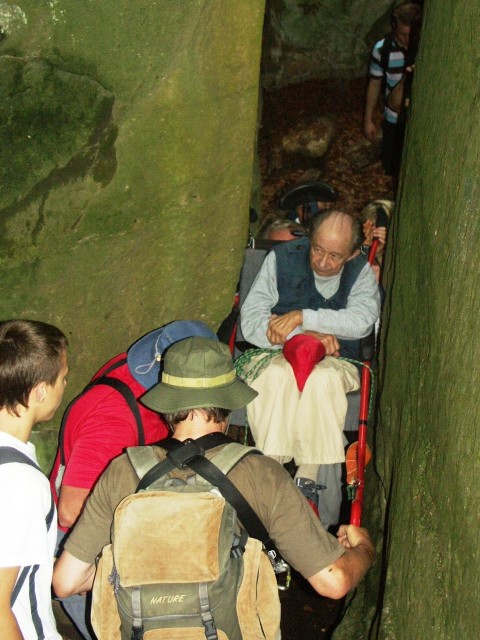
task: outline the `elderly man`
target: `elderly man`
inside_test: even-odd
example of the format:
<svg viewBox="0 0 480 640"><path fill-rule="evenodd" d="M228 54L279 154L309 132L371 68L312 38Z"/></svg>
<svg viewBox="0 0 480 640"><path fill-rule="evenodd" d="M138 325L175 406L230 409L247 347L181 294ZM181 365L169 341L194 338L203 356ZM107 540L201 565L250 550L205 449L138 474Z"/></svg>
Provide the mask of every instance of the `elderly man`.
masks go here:
<svg viewBox="0 0 480 640"><path fill-rule="evenodd" d="M250 455L241 459L227 475L255 511L285 560L300 571L319 594L338 599L359 583L374 559L374 548L367 531L351 525L340 527L336 538L325 532L286 471L276 462L264 456ZM206 338L194 337L175 343L166 354L162 382L151 389L141 400L151 409L158 411L172 429L175 440L188 444L194 438L213 461L229 438L218 444L218 435L227 429L230 410L246 406L257 394L237 377L227 345ZM104 545L110 542L112 521L116 507L125 496L134 492L138 484L138 478L127 456L123 454L113 462L99 480L56 565L53 584L57 594L65 596L92 588L95 572L95 560ZM174 474L187 478L194 473L188 469L175 469ZM159 460L166 456L160 445L152 448Z"/></svg>
<svg viewBox="0 0 480 640"><path fill-rule="evenodd" d="M298 466L296 481L309 499L318 500L315 489L319 465L330 465L344 461L343 430L347 408L346 394L359 388L359 375L356 366L337 357L359 358L359 340L370 333L380 314L380 298L373 270L359 253L363 238L361 222L347 213L331 210L315 216L311 221L309 237L275 246L267 257L241 309L241 326L244 339L259 347L277 349L278 353L251 384L260 394L247 408L248 418L256 444L263 452L284 464L293 459ZM290 337L302 333L314 337L323 344L327 356L313 368L304 385L299 386L291 365L283 356L281 349ZM320 491L320 498L329 503L328 491L335 491L333 514L320 513L324 526L336 523L340 504L338 487L331 484L326 491Z"/></svg>

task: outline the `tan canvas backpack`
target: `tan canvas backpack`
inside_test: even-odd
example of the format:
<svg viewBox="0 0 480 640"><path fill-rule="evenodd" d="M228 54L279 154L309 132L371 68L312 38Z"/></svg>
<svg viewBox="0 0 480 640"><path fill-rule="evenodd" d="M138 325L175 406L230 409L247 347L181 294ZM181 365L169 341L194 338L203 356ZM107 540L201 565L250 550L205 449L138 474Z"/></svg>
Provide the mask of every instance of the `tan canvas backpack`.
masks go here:
<svg viewBox="0 0 480 640"><path fill-rule="evenodd" d="M166 459L159 463L159 457L151 447L135 447L126 451L141 481L136 493L125 497L115 511L111 544L104 548L98 567L93 590L92 623L99 640L205 640L274 640L280 637L280 606L275 573L260 541L248 535L238 522L236 509L224 498L217 486L197 473L185 482L162 472L174 466ZM245 457L259 451L230 442L215 455L212 461L202 460L224 476ZM187 446L181 446L182 456Z"/></svg>

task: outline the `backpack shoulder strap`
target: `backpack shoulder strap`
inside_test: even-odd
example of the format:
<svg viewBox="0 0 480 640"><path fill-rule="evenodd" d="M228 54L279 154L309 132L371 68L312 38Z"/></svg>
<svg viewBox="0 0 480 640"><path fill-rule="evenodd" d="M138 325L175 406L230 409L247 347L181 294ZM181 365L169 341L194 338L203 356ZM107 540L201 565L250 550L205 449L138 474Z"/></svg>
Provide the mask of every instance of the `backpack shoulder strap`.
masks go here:
<svg viewBox="0 0 480 640"><path fill-rule="evenodd" d="M42 472L39 466L25 454L19 451L13 447L5 446L0 446L0 464L12 463L14 462L27 464Z"/></svg>
<svg viewBox="0 0 480 640"><path fill-rule="evenodd" d="M386 75L389 67L389 61L393 43L393 35L390 31L385 37L380 53L380 65L383 71L383 74L381 82L381 88L382 96L385 97L385 93L387 85L387 79Z"/></svg>
<svg viewBox="0 0 480 640"><path fill-rule="evenodd" d="M42 471L38 465L26 455L12 447L6 446L0 446L0 464L15 463L20 463L29 465L44 475ZM24 566L18 577L11 595L10 606L13 607L29 573L38 569L38 565ZM53 521L55 512L55 507L52 493L50 494L51 500L50 508L45 518L46 530L49 531Z"/></svg>
<svg viewBox="0 0 480 640"><path fill-rule="evenodd" d="M215 466L217 467L226 475L242 460L249 455L254 454L263 455L261 451L253 447L248 447L236 442L230 442L220 451L215 455L212 461Z"/></svg>
<svg viewBox="0 0 480 640"><path fill-rule="evenodd" d="M380 56L381 54L380 60L380 64L385 74L388 69L389 63L389 59L393 43L393 33L389 33L384 37L384 42L381 49Z"/></svg>
<svg viewBox="0 0 480 640"><path fill-rule="evenodd" d="M39 466L25 454L12 447L6 446L0 446L0 464L13 463L21 463L26 464L34 468L44 476L45 475ZM55 506L52 493L51 496L50 494L51 500L50 508L45 518L47 530L49 530L53 521L55 513Z"/></svg>
<svg viewBox="0 0 480 640"><path fill-rule="evenodd" d="M143 425L137 401L129 386L124 382L118 379L107 376L104 376L94 381L88 388L99 385L106 385L111 387L121 394L127 403L133 415L137 425L138 441L140 446L145 445L145 439Z"/></svg>
<svg viewBox="0 0 480 640"><path fill-rule="evenodd" d="M188 462L188 466L199 475L211 484L219 489L222 495L236 510L240 520L247 531L249 535L262 541L267 548L270 543L273 544L265 528L256 514L240 492L220 468L213 462L202 456L197 456Z"/></svg>
<svg viewBox="0 0 480 640"><path fill-rule="evenodd" d="M266 549L268 557L274 568L282 565L283 560L268 532L260 519L247 501L229 478L215 465L218 455L214 457L215 463L201 456L197 456L189 461L188 465L193 471L219 489L226 501L234 507L239 519L249 536L260 541ZM256 449L251 448L238 458L238 452L232 450L232 454L225 456L229 463L236 460L231 468L247 456L253 454L262 454Z"/></svg>
<svg viewBox="0 0 480 640"><path fill-rule="evenodd" d="M139 443L141 445L145 444L144 431L138 404L132 391L125 383L116 378L112 378L107 375L127 362L127 358L121 358L106 369L106 371L98 378L89 383L80 394L75 397L68 405L63 415L59 432L59 442L60 462L64 467L66 463L64 448L64 434L69 414L75 403L93 387L102 384L112 387L122 395L127 403L136 421Z"/></svg>
<svg viewBox="0 0 480 640"><path fill-rule="evenodd" d="M173 438L169 438L155 444L166 452L161 461L156 460L156 464L149 468L146 472L141 475L137 474L140 478L140 482L136 488L136 492L146 489L154 482L174 469L183 467L193 457L197 455L204 455L205 451L214 448L223 444L231 444L233 440L221 433L213 433L201 437L196 440L188 440L184 442L179 441Z"/></svg>
<svg viewBox="0 0 480 640"><path fill-rule="evenodd" d="M159 461L159 458L151 446L140 446L138 447L130 447L126 448L126 453L137 475L140 480L154 467L158 465Z"/></svg>

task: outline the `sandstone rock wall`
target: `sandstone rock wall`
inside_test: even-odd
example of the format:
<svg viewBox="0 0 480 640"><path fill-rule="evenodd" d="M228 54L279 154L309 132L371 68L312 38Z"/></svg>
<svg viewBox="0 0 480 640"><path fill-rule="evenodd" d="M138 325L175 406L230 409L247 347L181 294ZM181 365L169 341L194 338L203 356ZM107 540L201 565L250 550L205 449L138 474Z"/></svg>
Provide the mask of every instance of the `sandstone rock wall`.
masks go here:
<svg viewBox="0 0 480 640"><path fill-rule="evenodd" d="M267 5L263 59L263 84L268 90L314 78L351 78L360 77L366 74L370 49L374 42L388 30L391 10L397 3L391 0L329 0L325 2L321 0L268 0Z"/></svg>
<svg viewBox="0 0 480 640"><path fill-rule="evenodd" d="M264 5L262 0L225 3L220 0L151 1L104 0L100 3L72 0L0 2L0 95L0 266L2 277L1 317L29 317L55 323L69 335L71 373L65 401L81 389L97 366L147 331L175 318L202 319L215 329L231 307L248 231L248 216L257 114L258 80Z"/></svg>

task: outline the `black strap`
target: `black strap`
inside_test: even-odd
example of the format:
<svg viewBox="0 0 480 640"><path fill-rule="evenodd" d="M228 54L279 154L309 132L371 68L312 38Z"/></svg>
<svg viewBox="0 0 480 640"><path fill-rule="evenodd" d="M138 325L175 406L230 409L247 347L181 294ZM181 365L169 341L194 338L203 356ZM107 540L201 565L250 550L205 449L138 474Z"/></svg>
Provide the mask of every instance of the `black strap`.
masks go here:
<svg viewBox="0 0 480 640"><path fill-rule="evenodd" d="M200 437L194 440L180 441L172 437L160 441L156 444L169 452L185 446L185 443L194 442L202 451L207 451L218 446L234 442L230 437L220 432L214 432Z"/></svg>
<svg viewBox="0 0 480 640"><path fill-rule="evenodd" d="M197 456L189 462L188 466L198 474L220 490L223 497L234 507L243 526L251 537L261 540L267 551L276 550L276 557L280 557L274 543L271 539L266 529L256 513L241 493L231 481L216 465L206 458L201 456ZM256 453L254 450L249 453Z"/></svg>
<svg viewBox="0 0 480 640"><path fill-rule="evenodd" d="M26 464L34 468L44 475L39 466L25 454L12 447L6 446L0 446L0 464L17 463ZM12 608L30 571L32 570L30 581L30 595L32 611L32 616L36 608L36 599L34 604L32 598L32 583L34 586L34 580L35 574L39 565L31 565L23 568L18 577L11 595L10 605ZM51 503L49 511L45 518L46 527L48 532L52 524L55 511L53 497L51 494ZM34 623L36 622L34 618Z"/></svg>
<svg viewBox="0 0 480 640"><path fill-rule="evenodd" d="M230 444L234 442L231 438L220 432L215 432L196 439L189 439L182 441L171 438L158 442L157 445L167 451L167 457L156 465L150 470L157 469L166 462L169 470L176 468L181 469L190 468L190 461L199 456L204 458L205 452L219 446ZM140 489L146 488L156 480L167 474L158 471L150 477L154 478L149 483L142 481L148 476L146 474L139 485ZM246 449L244 457L252 453L262 455L261 452L255 449Z"/></svg>
<svg viewBox="0 0 480 640"><path fill-rule="evenodd" d="M147 488L157 480L176 468L185 468L186 462L196 455L203 455L205 451L209 450L218 446L231 443L232 439L222 433L219 432L205 435L195 440L188 440L183 442L173 438L169 438L158 442L153 446L158 446L165 450L169 453L165 459L159 462L146 473L140 481L135 491L138 492ZM171 457L169 454L181 449L181 454Z"/></svg>
<svg viewBox="0 0 480 640"><path fill-rule="evenodd" d="M25 454L12 447L6 446L0 446L0 464L13 463L21 463L29 465L39 471L43 476L45 475L38 465L30 458ZM49 530L53 522L55 511L55 506L53 498L51 494L51 503L49 511L46 516L45 519L47 530Z"/></svg>
<svg viewBox="0 0 480 640"><path fill-rule="evenodd" d="M113 371L121 366L122 366L127 363L127 359L128 358L124 357L113 363L103 372L101 376L88 384L86 388L95 384L97 380L106 376Z"/></svg>
<svg viewBox="0 0 480 640"><path fill-rule="evenodd" d="M389 67L389 60L392 47L394 39L392 33L390 33L385 36L383 45L381 50L381 54L380 65L383 71L383 74L381 82L381 87L382 97L385 99L386 90L387 86L387 79L386 75Z"/></svg>
<svg viewBox="0 0 480 640"><path fill-rule="evenodd" d="M102 385L106 385L112 387L121 394L127 403L135 419L137 427L138 439L139 446L145 445L145 438L143 425L137 401L132 391L126 383L116 378L107 377L103 377L96 380L93 386Z"/></svg>
<svg viewBox="0 0 480 640"><path fill-rule="evenodd" d="M164 476L175 468L183 469L187 467L219 489L223 497L234 507L243 526L250 536L260 540L268 551L273 551L278 559L280 555L263 524L255 512L241 493L223 472L212 462L205 457L205 451L233 441L222 433L205 435L196 440L188 440L183 443L175 439L171 439L161 442L162 448L168 449L167 458L160 462L147 472L138 485L136 491L147 488L156 480ZM246 456L252 454L262 455L260 451L251 450L246 452Z"/></svg>
<svg viewBox="0 0 480 640"><path fill-rule="evenodd" d="M64 467L66 463L64 447L64 439L66 424L71 410L76 402L92 388L101 384L109 386L113 388L121 394L127 403L136 421L139 445L144 445L145 441L143 425L139 409L138 404L133 393L127 384L116 378L109 377L108 374L123 365L127 363L127 358L122 358L107 368L103 374L88 384L83 391L72 400L64 412L59 432L59 442L60 462Z"/></svg>

